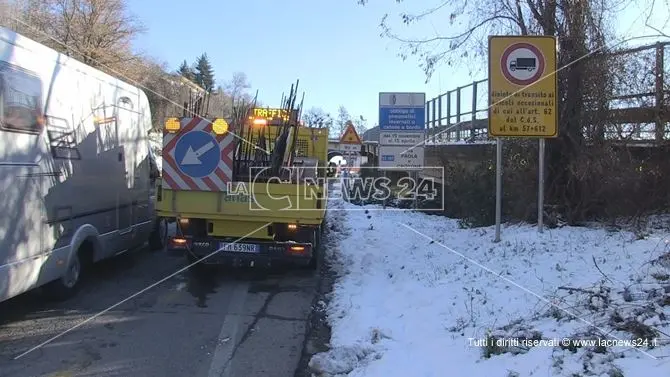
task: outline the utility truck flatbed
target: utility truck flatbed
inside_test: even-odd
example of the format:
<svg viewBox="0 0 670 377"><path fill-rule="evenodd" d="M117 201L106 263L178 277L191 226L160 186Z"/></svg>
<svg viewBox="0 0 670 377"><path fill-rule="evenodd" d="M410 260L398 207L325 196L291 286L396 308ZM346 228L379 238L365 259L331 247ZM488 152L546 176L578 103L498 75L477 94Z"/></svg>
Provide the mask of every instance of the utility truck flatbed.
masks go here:
<svg viewBox="0 0 670 377"><path fill-rule="evenodd" d="M159 216L176 220L178 227L177 235L169 240L169 249L182 250L192 262L256 266L285 262L314 266L326 210L326 186L328 128L309 128L298 125L300 110L294 109L295 93L294 88L281 109L264 109L252 108L230 124L224 119L208 119L196 116L168 119L164 132L163 167L163 179L156 207Z"/></svg>

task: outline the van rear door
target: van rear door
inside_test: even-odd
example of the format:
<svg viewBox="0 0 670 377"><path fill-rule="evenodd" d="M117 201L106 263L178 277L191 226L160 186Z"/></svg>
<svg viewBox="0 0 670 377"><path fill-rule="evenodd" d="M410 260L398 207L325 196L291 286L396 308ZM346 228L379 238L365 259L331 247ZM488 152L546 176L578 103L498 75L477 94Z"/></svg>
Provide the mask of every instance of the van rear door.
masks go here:
<svg viewBox="0 0 670 377"><path fill-rule="evenodd" d="M42 257L46 255L49 247L43 238L44 226L41 176L39 166L35 164L8 161L4 159L0 163L0 213L4 214L0 218L0 299L16 295L34 287L37 282L41 269ZM0 140L5 141L7 132L0 130Z"/></svg>
<svg viewBox="0 0 670 377"><path fill-rule="evenodd" d="M43 143L41 136L44 125L42 101L42 82L36 74L6 62L0 62L0 214L0 300L13 296L33 287L37 282L41 268L41 258L49 248L43 236L46 225L44 216L43 191L44 179L49 179L41 170L40 165Z"/></svg>

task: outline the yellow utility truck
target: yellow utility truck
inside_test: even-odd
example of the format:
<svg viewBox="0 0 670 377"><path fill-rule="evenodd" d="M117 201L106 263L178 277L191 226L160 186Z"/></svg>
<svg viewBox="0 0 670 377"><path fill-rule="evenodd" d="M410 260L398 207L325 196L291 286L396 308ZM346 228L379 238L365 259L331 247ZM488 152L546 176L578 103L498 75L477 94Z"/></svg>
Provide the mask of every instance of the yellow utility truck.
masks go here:
<svg viewBox="0 0 670 377"><path fill-rule="evenodd" d="M163 173L156 205L158 216L176 220L178 233L169 239L168 248L172 250L183 250L191 263L222 264L236 266L268 266L282 261L315 267L327 203L326 171L327 167L328 129L303 127L299 121L300 111L293 108L294 99L288 98L280 109L253 108L239 121L228 122L223 119L206 119L197 116L167 119L164 132L163 149Z"/></svg>

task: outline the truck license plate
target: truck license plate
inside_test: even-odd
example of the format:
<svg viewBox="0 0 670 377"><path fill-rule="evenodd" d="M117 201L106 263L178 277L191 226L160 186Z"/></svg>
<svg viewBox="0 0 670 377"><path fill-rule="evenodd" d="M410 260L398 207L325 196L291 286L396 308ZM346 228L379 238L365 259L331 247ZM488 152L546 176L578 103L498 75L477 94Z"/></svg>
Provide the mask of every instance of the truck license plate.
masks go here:
<svg viewBox="0 0 670 377"><path fill-rule="evenodd" d="M255 244L235 243L220 243L220 250L224 251L233 252L258 253L260 252L260 245Z"/></svg>

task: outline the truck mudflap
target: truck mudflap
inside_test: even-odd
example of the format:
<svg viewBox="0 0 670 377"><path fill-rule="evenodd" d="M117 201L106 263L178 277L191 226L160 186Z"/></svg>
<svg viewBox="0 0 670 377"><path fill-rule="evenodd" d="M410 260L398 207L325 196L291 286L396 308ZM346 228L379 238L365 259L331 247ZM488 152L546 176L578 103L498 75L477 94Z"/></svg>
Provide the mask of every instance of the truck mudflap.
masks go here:
<svg viewBox="0 0 670 377"><path fill-rule="evenodd" d="M213 238L189 238L171 237L168 247L171 251L183 251L192 262L198 261L203 264L214 265L247 266L256 267L280 264L289 264L308 265L313 255L313 245L309 243L285 242L277 242L262 240L247 240L236 242Z"/></svg>

